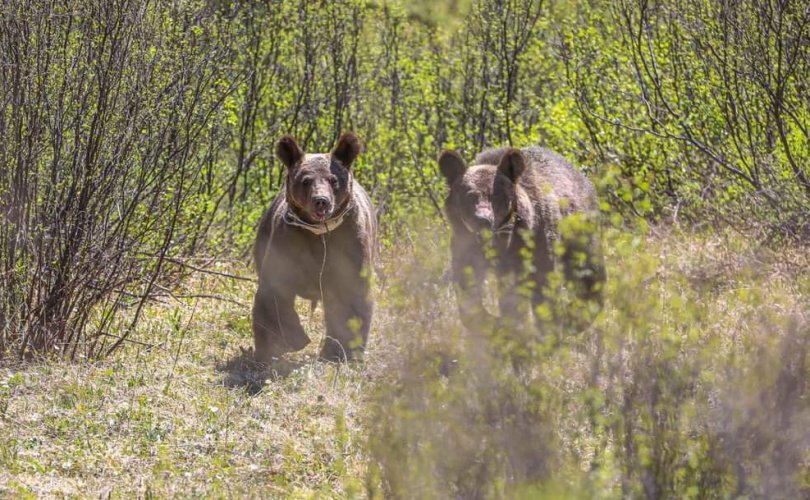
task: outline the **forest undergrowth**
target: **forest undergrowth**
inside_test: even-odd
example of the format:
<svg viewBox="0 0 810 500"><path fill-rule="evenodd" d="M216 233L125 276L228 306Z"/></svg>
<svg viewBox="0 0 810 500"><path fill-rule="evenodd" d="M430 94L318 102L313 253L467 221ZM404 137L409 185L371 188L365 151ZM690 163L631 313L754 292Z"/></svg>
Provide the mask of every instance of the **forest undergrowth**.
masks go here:
<svg viewBox="0 0 810 500"><path fill-rule="evenodd" d="M384 249L377 275L377 311L364 363L338 365L316 361L317 346L322 336L321 310L303 302L298 307L313 344L265 368L252 363L248 304L255 284L209 273L197 273L176 293L197 298L170 298L149 305L144 321L119 354L100 361L6 365L0 375L0 492L9 496L102 495L236 495L462 497L528 495L594 497L642 496L672 490L696 497L750 492L791 496L808 492L808 390L807 255L801 248L770 251L733 232L710 236L669 229L655 229L642 236L608 231L607 261L609 277L605 309L587 329L573 332L558 324L559 341L537 336L529 353L504 346L498 335L474 336L460 328L446 268L447 254L442 238L413 238L411 244ZM242 264L226 261L207 266L210 271L249 276ZM533 361L529 369L514 368L516 356Z"/></svg>

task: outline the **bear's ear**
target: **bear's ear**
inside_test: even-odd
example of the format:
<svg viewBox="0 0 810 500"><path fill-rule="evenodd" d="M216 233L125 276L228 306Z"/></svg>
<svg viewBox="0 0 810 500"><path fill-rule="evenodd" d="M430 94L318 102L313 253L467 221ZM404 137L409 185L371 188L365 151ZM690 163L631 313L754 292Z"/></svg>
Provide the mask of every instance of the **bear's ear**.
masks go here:
<svg viewBox="0 0 810 500"><path fill-rule="evenodd" d="M504 154L498 166L498 172L504 175L514 183L517 181L526 168L525 160L523 155L519 149L511 148Z"/></svg>
<svg viewBox="0 0 810 500"><path fill-rule="evenodd" d="M300 147L292 135L285 135L276 143L276 154L278 157L287 168L292 168L304 156L304 152Z"/></svg>
<svg viewBox="0 0 810 500"><path fill-rule="evenodd" d="M332 156L338 160L345 168L349 169L361 151L363 146L360 140L355 134L350 132L342 134L332 152Z"/></svg>
<svg viewBox="0 0 810 500"><path fill-rule="evenodd" d="M448 185L453 184L458 178L462 176L467 169L466 162L460 154L451 150L445 150L440 155L438 159L440 170L446 179Z"/></svg>

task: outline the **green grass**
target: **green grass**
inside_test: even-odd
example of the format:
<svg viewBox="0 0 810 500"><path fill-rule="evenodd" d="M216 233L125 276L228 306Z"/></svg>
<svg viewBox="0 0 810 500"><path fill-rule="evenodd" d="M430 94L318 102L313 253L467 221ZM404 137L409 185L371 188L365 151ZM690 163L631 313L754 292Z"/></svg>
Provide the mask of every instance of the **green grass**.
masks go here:
<svg viewBox="0 0 810 500"><path fill-rule="evenodd" d="M110 360L69 364L57 361L0 367L0 496L229 496L366 497L386 490L432 498L460 494L474 469L465 459L483 460L484 496L616 496L641 494L644 475L660 445L676 453L673 468L683 475L709 471L713 415L699 415L712 396L729 399L723 370L739 369L740 396L759 393L779 361L783 321L804 317L810 284L803 249L765 250L737 236L700 236L675 232L644 236L610 233L607 265L611 280L606 310L591 328L538 355L543 360L528 372L512 372L497 366L485 369L457 323L443 246L430 239L413 238L411 247L383 250L377 281L377 311L365 363L346 365L321 364L315 358L322 332L320 307L312 315L306 302L299 308L313 344L263 372L253 366L244 350L251 346L249 316L254 285L201 274L187 284L185 292L217 295L240 303L208 299L181 299L153 305L132 340L151 346L130 343ZM487 398L522 408L543 430L545 438L555 455L538 481L520 481L507 444L494 440L507 420L484 420ZM644 416L616 415L631 388L642 394L656 374L681 375L698 389L680 392L659 383L655 386L675 425L661 429ZM671 484L687 497L710 487L676 477ZM636 430L634 456L618 445L631 422ZM735 491L734 473L721 467L726 490ZM803 400L792 422L806 420L808 401ZM493 441L482 444L478 432L491 430ZM220 268L246 275L251 271L229 264ZM762 359L762 369L742 363ZM770 471L753 463L751 473ZM642 397L632 411L643 412ZM622 480L636 486L623 490Z"/></svg>
<svg viewBox="0 0 810 500"><path fill-rule="evenodd" d="M0 492L16 495L20 493L81 495L109 492L122 497L152 493L156 495L237 494L323 493L330 496L360 487L351 477L363 478L366 464L359 453L360 416L364 402L363 394L375 364L341 366L318 363L314 359L320 334L320 321L303 314L314 341L313 346L266 372L255 370L241 349L250 347L249 310L234 304L210 300L186 301L152 307L135 340L155 345L149 349L133 343L110 360L75 364L56 362L0 370ZM222 292L247 303L252 292L250 285ZM200 282L201 291L211 285Z"/></svg>

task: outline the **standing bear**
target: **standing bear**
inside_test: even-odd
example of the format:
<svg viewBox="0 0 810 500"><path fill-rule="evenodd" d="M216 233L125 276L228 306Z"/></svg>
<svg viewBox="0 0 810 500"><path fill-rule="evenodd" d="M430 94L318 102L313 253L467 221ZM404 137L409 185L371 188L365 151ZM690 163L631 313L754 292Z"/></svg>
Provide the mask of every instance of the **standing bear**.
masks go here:
<svg viewBox="0 0 810 500"><path fill-rule="evenodd" d="M292 136L284 136L277 143L276 154L288 171L283 193L279 193L261 219L254 247L254 260L259 280L252 313L252 322L256 360L264 362L288 352L302 349L311 341L303 329L294 307L295 297L323 302L326 325L326 336L320 355L322 359L333 361L350 360L364 350L372 317L370 282L376 227L374 211L367 193L353 177L351 169L362 148L361 142L354 134L346 133L340 137L330 154L305 154Z"/></svg>
<svg viewBox="0 0 810 500"><path fill-rule="evenodd" d="M558 262L562 265L567 284L575 289L580 298L601 303L601 289L605 276L597 230L598 206L593 185L564 158L544 148L530 147L522 149L504 148L486 150L479 154L469 168L462 157L454 151L443 151L438 160L441 171L450 188L445 203L445 210L452 228L451 248L453 278L456 283L462 322L469 328L481 325L482 318L488 317L483 307L483 286L488 270L494 269L500 282L499 305L502 317L520 321L531 303L533 312L543 302L549 274ZM575 214L579 221L561 230L561 221ZM562 243L562 254L558 256L554 248L557 241Z"/></svg>

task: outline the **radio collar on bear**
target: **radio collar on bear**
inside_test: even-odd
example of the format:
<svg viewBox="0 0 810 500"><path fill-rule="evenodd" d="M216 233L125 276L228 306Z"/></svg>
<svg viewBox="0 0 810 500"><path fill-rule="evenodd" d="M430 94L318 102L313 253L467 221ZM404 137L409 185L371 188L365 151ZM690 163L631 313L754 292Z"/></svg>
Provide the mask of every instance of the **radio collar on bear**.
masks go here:
<svg viewBox="0 0 810 500"><path fill-rule="evenodd" d="M522 220L517 210L517 204L516 202L511 205L510 211L503 223L496 228L493 233L496 236L506 236L506 248L511 247L515 230L522 221Z"/></svg>
<svg viewBox="0 0 810 500"><path fill-rule="evenodd" d="M287 225L300 227L318 236L331 232L338 228L343 222L347 214L355 207L354 198L352 195L353 191L353 176L349 172L348 181L349 193L348 202L344 208L334 216L329 219L316 223L307 222L296 213L293 208L296 201L288 188L287 192L288 206L283 216L283 220Z"/></svg>
<svg viewBox="0 0 810 500"><path fill-rule="evenodd" d="M513 207L503 223L494 230L494 234L504 234L511 233L520 219L516 209Z"/></svg>
<svg viewBox="0 0 810 500"><path fill-rule="evenodd" d="M346 215L355 207L354 203L349 203L340 213L333 217L322 222L313 224L305 221L292 210L292 207L288 207L283 217L284 222L289 225L303 228L316 235L322 235L335 230L342 224Z"/></svg>

